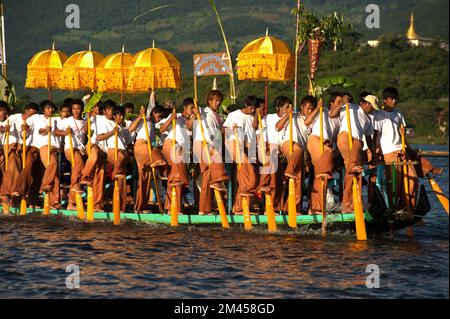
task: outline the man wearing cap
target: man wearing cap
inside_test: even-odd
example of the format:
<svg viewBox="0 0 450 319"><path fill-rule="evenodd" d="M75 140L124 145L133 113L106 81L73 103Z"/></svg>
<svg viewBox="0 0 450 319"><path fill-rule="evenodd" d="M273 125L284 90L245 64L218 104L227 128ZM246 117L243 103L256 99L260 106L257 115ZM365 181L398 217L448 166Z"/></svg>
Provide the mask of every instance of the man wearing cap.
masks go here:
<svg viewBox="0 0 450 319"><path fill-rule="evenodd" d="M398 163L404 160L405 156L402 150L402 137L405 133L406 124L403 115L398 111L397 106L399 95L398 89L392 87L388 87L383 92L383 109L376 114L374 120L375 141L383 156L385 163ZM418 177L424 178L428 174L439 174L443 172L442 168L434 167L430 161L418 155L406 139L406 153L408 160L420 162L418 165L407 165L409 185L408 193L410 199L409 203L411 207L415 207L419 186L418 181ZM400 194L400 203L394 202L393 189L389 186L387 190L391 208L403 208L407 203L407 201L401 179L397 184L396 194ZM386 180L391 180L392 174L391 168L388 164L386 167ZM403 167L399 165L396 168L397 172L397 176L401 176Z"/></svg>
<svg viewBox="0 0 450 319"><path fill-rule="evenodd" d="M372 204L372 200L374 192L374 188L376 184L376 171L371 169L376 168L376 161L378 160L377 153L372 153L366 141L366 137L364 135L363 140L363 159L369 163L369 168L371 172L369 176L368 189L368 202ZM359 96L359 100L360 100L359 104L362 109L366 103L370 104L373 110L368 114L367 114L371 121L372 125L374 125L374 119L375 115L379 110L379 99L371 93L366 92L362 92ZM374 151L377 152L377 150Z"/></svg>
<svg viewBox="0 0 450 319"><path fill-rule="evenodd" d="M373 153L375 153L373 145L372 136L374 132L372 122L369 116L373 109L372 104L368 102L361 105L350 103L348 96L344 96L344 106L330 112L330 118L340 117L340 126L337 141L338 148L344 160L345 168L345 172L344 189L342 201L342 213L349 213L354 212L352 191L353 177L356 177L359 185L359 189L363 188L361 174L363 170L362 163L362 158L363 138L365 137L367 144ZM346 104L349 104L349 110L352 142L352 146L350 149L349 140L349 132L347 123Z"/></svg>

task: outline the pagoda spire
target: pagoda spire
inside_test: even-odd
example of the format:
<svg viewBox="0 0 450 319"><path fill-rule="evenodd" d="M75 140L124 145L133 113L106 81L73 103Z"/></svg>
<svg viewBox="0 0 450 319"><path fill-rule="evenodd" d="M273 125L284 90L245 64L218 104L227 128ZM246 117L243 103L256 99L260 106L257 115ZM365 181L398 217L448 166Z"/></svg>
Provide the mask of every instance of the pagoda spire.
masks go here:
<svg viewBox="0 0 450 319"><path fill-rule="evenodd" d="M415 32L414 21L414 13L412 10L410 20L410 26L408 30L406 35L409 40L415 40L419 38L418 34Z"/></svg>

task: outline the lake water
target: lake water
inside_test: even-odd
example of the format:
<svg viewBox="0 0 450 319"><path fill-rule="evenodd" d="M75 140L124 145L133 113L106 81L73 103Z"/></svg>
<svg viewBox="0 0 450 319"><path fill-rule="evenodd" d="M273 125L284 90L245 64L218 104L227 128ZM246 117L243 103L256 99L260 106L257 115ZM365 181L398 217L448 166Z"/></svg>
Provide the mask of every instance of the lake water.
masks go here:
<svg viewBox="0 0 450 319"><path fill-rule="evenodd" d="M449 218L433 194L428 192L433 210L426 216L424 225L414 227L414 240L409 240L403 231L398 231L394 240L383 238L371 239L366 243L356 242L354 235L337 234L324 239L317 235L299 236L288 232L272 235L262 230L247 233L237 228L226 232L217 227L182 227L176 230L163 226L126 224L118 227L105 223L86 224L57 217L43 218L35 216L19 217L0 217L0 298L449 298ZM80 271L80 289L66 288L66 266L76 264ZM377 266L381 272L379 289L366 288L366 267L371 264ZM448 195L448 158L430 158L435 165L446 168L444 174L434 178ZM448 150L447 146L423 147L427 150ZM424 180L428 191L428 182Z"/></svg>

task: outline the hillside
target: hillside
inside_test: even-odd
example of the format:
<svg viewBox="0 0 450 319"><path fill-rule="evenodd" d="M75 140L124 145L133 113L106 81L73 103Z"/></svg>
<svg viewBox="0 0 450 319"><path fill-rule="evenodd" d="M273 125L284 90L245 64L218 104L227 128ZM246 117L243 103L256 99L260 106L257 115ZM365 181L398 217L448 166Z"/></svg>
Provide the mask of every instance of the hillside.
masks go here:
<svg viewBox="0 0 450 319"><path fill-rule="evenodd" d="M156 39L157 45L174 53L183 65L183 75L189 77L192 71L192 54L211 51L223 50L223 44L214 18L211 13L207 0L195 1L173 0L97 0L93 1L77 0L81 13L81 29L71 30L65 28L66 6L74 1L66 0L49 0L37 2L30 0L5 0L4 4L6 12L6 28L9 78L15 83L19 96L26 94L35 96L35 92L23 90L27 61L38 51L49 48L53 39L57 44L57 48L69 54L86 49L91 41L94 49L105 54L116 52L125 44L127 51L134 53L151 45L152 39ZM361 35L361 40L375 38L384 33L391 32L403 34L408 27L410 10L415 10L417 32L422 36L448 39L448 0L409 0L395 1L381 0L377 2L381 8L381 28L368 30L364 25L366 5L357 0L342 0L336 1L310 0L302 2L308 7L316 10L329 12L335 10L343 12ZM292 0L217 0L234 56L249 41L264 34L266 28L270 28L270 34L292 43L294 19L288 12L297 4ZM174 6L150 14L133 23L134 17L155 7L170 4Z"/></svg>

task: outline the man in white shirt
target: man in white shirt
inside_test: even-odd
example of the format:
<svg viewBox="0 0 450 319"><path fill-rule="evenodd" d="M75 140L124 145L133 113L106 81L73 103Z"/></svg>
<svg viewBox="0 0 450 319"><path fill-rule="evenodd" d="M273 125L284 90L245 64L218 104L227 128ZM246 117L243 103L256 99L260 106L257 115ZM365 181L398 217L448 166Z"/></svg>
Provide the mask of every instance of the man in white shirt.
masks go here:
<svg viewBox="0 0 450 319"><path fill-rule="evenodd" d="M39 110L39 106L35 103L28 103L25 108L24 113L13 114L9 116L9 126L5 124L0 130L4 131L8 130L10 131L9 142L9 164L8 170L4 174L1 190L1 196L19 196L21 195L17 192L20 172L22 171L22 140L20 134L22 125L26 119L37 113ZM27 146L31 147L31 135L27 139ZM32 153L33 157L38 156L38 151L33 151ZM15 202L10 202L11 206L18 204ZM27 173L31 175L31 169Z"/></svg>
<svg viewBox="0 0 450 319"><path fill-rule="evenodd" d="M280 96L275 99L275 107L276 113L265 115L262 119L262 134L258 129L258 140L263 139L264 147L261 147L261 142L258 142L258 155L259 161L263 164L259 170L260 177L259 182L258 192L270 194L273 200L274 210L279 211L284 208L281 206L283 193L283 171L279 157L280 153L279 148L282 141L284 130L277 131L276 126L279 121L286 113L290 104L288 98ZM255 109L257 114L261 112L262 108ZM264 149L266 151L265 156L265 164L263 153Z"/></svg>
<svg viewBox="0 0 450 319"><path fill-rule="evenodd" d="M363 170L362 157L363 135L365 137L370 149L374 151L372 139L373 131L373 126L370 118L368 114L372 112L373 108L370 103L366 103L361 106L354 104L349 104L349 114L352 137L352 147L350 151L348 132L347 115L345 105L340 109L331 112L329 117L333 118L339 116L341 123L337 140L337 146L343 158L346 172L344 182L344 187L342 203L342 213L349 213L354 212L353 203L352 187L353 183L353 177L356 177L359 185L359 189L363 188L361 174ZM344 103L348 104L348 97L344 97Z"/></svg>
<svg viewBox="0 0 450 319"><path fill-rule="evenodd" d="M3 176L5 172L6 168L6 158L10 159L9 158L9 153L10 153L7 149L9 146L9 141L6 140L6 133L10 128L6 129L6 125L7 127L9 122L7 119L9 115L10 111L8 104L4 101L0 101L0 190L3 180ZM9 204L9 196L1 195L2 203L6 203ZM9 167L9 162L8 165Z"/></svg>
<svg viewBox="0 0 450 319"><path fill-rule="evenodd" d="M168 176L168 184L165 205L165 209L170 211L171 201L171 193L174 186L176 190L179 213L181 213L181 201L183 188L189 186L189 178L187 170L187 165L190 161L191 138L190 131L187 126L193 123L195 116L193 112L194 102L192 98L188 98L183 101L183 108L182 113L173 112L170 116L160 122L160 133L168 133L163 145L163 152L169 167ZM175 119L175 131L173 128L173 122Z"/></svg>
<svg viewBox="0 0 450 319"><path fill-rule="evenodd" d="M150 193L148 187L149 183L152 178L152 170L157 168L160 174L164 173L167 165L163 155L160 149L152 146L151 161L149 152L148 141L153 144L155 140L155 123L160 122L161 120L168 111L161 106L157 105L152 108L150 112L145 113L145 108L141 107L139 116L133 121L129 127L129 131L136 137L134 148L134 156L137 164L138 172L138 181L135 202L135 211L140 212L146 211L148 208L149 197ZM147 113L146 117L148 136L148 140L145 126L143 115Z"/></svg>
<svg viewBox="0 0 450 319"><path fill-rule="evenodd" d="M125 212L126 208L127 193L126 192L126 175L127 163L129 159L127 152L128 146L133 142L129 130L124 125L124 121L125 111L123 107L118 106L113 109L113 115L114 121L105 121L104 127L101 127L98 133L97 141L106 141L107 145L107 160L113 168L112 177L113 180L117 180L119 188L121 212ZM117 160L114 158L117 151ZM115 137L117 132L117 144Z"/></svg>
<svg viewBox="0 0 450 319"><path fill-rule="evenodd" d="M107 153L107 146L106 141L98 141L97 137L100 131L105 131L106 121L113 121L113 108L116 107L116 103L111 100L107 100L99 109L94 108L92 113L86 115L91 117L91 131L92 131L90 156L88 157L81 175L80 185L81 184L92 186L93 190L94 211L99 212L104 210L104 192L105 168ZM103 115L98 114L103 112Z"/></svg>
<svg viewBox="0 0 450 319"><path fill-rule="evenodd" d="M312 96L307 96L302 99L301 104L300 113L292 113L293 109L291 100L288 99L290 105L287 112L276 125L276 129L279 131L284 130L283 138L282 138L280 150L287 159L287 166L284 174L286 178L293 179L295 183L297 212L300 207L302 198L303 172L303 164L304 152L307 148L307 141L310 133L312 121L309 117L313 111L317 108L317 99ZM290 148L291 142L291 125L289 122L289 114L293 114L292 115L292 153ZM284 211L288 211L288 201L286 201Z"/></svg>
<svg viewBox="0 0 450 319"><path fill-rule="evenodd" d="M64 119L60 121L58 130L54 133L58 136L64 136L65 138L64 145L65 155L68 160L72 163L71 168L71 175L70 192L67 209L70 210L76 210L76 193L82 193L80 186L81 173L84 167L84 158L86 155L86 120L82 118L82 114L84 107L84 102L79 99L75 99L71 104L71 110L72 116ZM73 153L73 159L72 156L72 151Z"/></svg>
<svg viewBox="0 0 450 319"><path fill-rule="evenodd" d="M392 174L390 164L394 162L397 163L404 160L405 156L402 151L402 135L406 133L400 126L407 127L403 116L396 108L398 101L399 93L397 89L392 87L387 87L383 92L383 100L384 104L383 109L376 114L374 120L375 139L377 143L377 149L381 148L382 153L386 164L386 180L390 181ZM418 177L424 177L428 174L438 174L442 173L442 169L434 167L429 161L418 155L406 140L406 155L408 160L419 161L421 164L414 166L408 165L409 187L410 203L411 207L415 207L418 190ZM387 188L388 192L388 197L391 201L391 207L404 208L406 205L406 199L403 182L403 178L398 178L396 194L401 194L399 206L394 202L393 191L390 187ZM397 166L397 176L402 176L403 166Z"/></svg>
<svg viewBox="0 0 450 319"><path fill-rule="evenodd" d="M200 167L202 179L199 203L199 214L210 214L212 210L212 188L221 192L226 192L226 188L222 183L228 180L223 163L221 150L222 146L223 122L218 113L218 110L223 100L223 94L217 90L213 90L208 93L207 102L208 106L201 110L194 108L194 114L200 114L201 121L205 136L207 148L203 147L203 138L201 134L200 125L194 120L193 129L194 144L193 145L194 159L200 163ZM212 162L208 164L208 158L206 154L207 151Z"/></svg>
<svg viewBox="0 0 450 319"><path fill-rule="evenodd" d="M244 107L233 112L229 113L223 126L225 129L225 144L227 152L231 155L232 160L237 163L237 183L236 198L233 207L234 214L242 214L243 210L241 196L250 197L254 196L257 181L253 165L250 162L252 146L256 151L256 133L253 124L255 120L254 113L256 107L259 107L259 101L257 97L253 96L248 96ZM249 152L244 152L246 148ZM239 145L239 154L237 151Z"/></svg>
<svg viewBox="0 0 450 319"><path fill-rule="evenodd" d="M55 106L51 100L46 100L40 103L42 114L36 114L26 119L25 124L27 131L30 130L31 140L31 148L30 153L37 149L39 156L33 157L34 161L29 163L27 155L26 169L21 172L19 179L19 194L24 196L27 188L23 189L24 185L28 186L26 180L28 180L26 173L29 167L32 170L36 160L40 159L45 168L44 174L39 192L45 192L49 194L50 206L53 210L61 208L60 203L60 185L58 175L58 158L57 154L59 147L59 140L54 133L56 119L51 119L55 110ZM49 132L51 145L50 152L49 158L49 145L48 136Z"/></svg>

